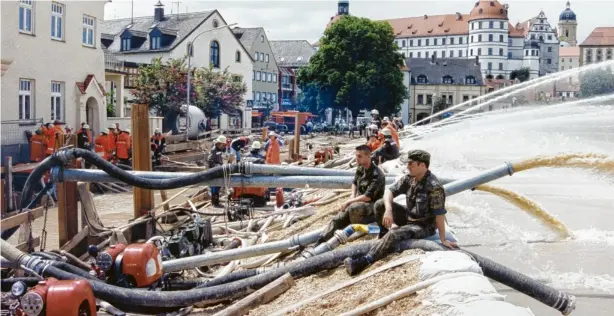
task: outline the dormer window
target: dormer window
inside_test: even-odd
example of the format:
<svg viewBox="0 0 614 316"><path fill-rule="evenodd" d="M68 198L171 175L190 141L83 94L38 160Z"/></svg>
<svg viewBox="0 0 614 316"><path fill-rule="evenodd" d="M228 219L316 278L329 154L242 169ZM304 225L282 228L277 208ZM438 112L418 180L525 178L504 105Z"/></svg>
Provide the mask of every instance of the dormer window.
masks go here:
<svg viewBox="0 0 614 316"><path fill-rule="evenodd" d="M428 81L426 76L424 75L420 75L417 77L417 81L418 83L422 83L424 84L428 82L426 81Z"/></svg>
<svg viewBox="0 0 614 316"><path fill-rule="evenodd" d="M467 76L465 79L465 83L468 84L476 84L476 80L474 76Z"/></svg>
<svg viewBox="0 0 614 316"><path fill-rule="evenodd" d="M131 50L131 38L123 38L121 41L121 51L127 51Z"/></svg>
<svg viewBox="0 0 614 316"><path fill-rule="evenodd" d="M453 84L453 78L451 76L447 75L443 77L442 80L444 84Z"/></svg>
<svg viewBox="0 0 614 316"><path fill-rule="evenodd" d="M157 36L153 36L150 38L151 44L151 48L152 50L156 50L161 48L161 37Z"/></svg>

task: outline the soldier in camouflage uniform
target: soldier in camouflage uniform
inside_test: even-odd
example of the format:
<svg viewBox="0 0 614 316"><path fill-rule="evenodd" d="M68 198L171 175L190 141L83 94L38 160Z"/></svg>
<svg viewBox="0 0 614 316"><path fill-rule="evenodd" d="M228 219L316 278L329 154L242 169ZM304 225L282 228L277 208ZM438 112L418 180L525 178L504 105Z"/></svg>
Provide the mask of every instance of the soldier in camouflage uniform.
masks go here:
<svg viewBox="0 0 614 316"><path fill-rule="evenodd" d="M408 153L408 164L409 174L404 176L386 190L384 198L375 202L375 213L377 222L380 227L380 239L371 249L366 256L355 259L349 258L345 260L346 271L351 275L359 273L371 264L396 250L399 242L406 239L421 239L433 235L438 230L443 245L450 248L456 247L455 243L445 240L445 193L443 187L435 176L428 169L430 162L430 154L422 150L413 150ZM393 202L394 197L406 193L406 206ZM399 226L389 231L393 223Z"/></svg>
<svg viewBox="0 0 614 316"><path fill-rule="evenodd" d="M367 224L372 223L375 219L373 215L374 203L383 197L385 186L385 173L370 160L371 152L369 147L365 145L356 147L356 160L359 165L356 171L355 177L352 186L352 193L349 199L343 205L340 212L333 219L326 228L318 242L318 244L325 242L332 238L336 230L343 229L351 224Z"/></svg>

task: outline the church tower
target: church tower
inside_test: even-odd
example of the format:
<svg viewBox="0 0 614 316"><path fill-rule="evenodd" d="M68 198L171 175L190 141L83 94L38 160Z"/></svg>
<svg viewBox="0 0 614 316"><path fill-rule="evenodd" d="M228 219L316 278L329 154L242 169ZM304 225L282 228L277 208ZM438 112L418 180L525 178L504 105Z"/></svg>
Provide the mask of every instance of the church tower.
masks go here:
<svg viewBox="0 0 614 316"><path fill-rule="evenodd" d="M349 0L339 0L338 3L338 10L337 15L349 15Z"/></svg>
<svg viewBox="0 0 614 316"><path fill-rule="evenodd" d="M577 44L577 22L576 15L570 8L570 3L571 2L567 1L566 8L559 16L558 31L559 38L561 42L567 42L570 46L575 47Z"/></svg>

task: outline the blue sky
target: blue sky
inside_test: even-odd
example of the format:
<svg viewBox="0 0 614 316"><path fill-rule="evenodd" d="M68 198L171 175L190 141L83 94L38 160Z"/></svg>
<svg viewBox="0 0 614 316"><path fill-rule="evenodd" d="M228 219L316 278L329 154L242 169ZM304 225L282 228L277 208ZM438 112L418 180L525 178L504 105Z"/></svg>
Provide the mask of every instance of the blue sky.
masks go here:
<svg viewBox="0 0 614 316"><path fill-rule="evenodd" d="M300 0L260 1L238 0L210 1L195 1L177 0L162 1L166 13L175 12L193 12L218 9L228 24L237 23L241 27L264 27L270 40L291 39L305 39L313 43L321 36L326 25L337 9L337 1L323 0L314 0L308 1ZM396 1L350 0L350 14L379 20L404 17L456 13L454 12L469 13L475 1L469 0L439 1L414 1L410 0ZM578 36L580 43L596 26L614 26L614 0L577 0L571 2L571 7L578 16ZM537 16L541 9L545 12L552 26L557 26L559 14L565 9L566 0L547 0L535 1L509 0L500 2L510 4L510 22L515 23ZM105 6L105 19L130 17L132 2L128 0L114 0ZM153 7L157 0L134 0L134 16L153 15Z"/></svg>

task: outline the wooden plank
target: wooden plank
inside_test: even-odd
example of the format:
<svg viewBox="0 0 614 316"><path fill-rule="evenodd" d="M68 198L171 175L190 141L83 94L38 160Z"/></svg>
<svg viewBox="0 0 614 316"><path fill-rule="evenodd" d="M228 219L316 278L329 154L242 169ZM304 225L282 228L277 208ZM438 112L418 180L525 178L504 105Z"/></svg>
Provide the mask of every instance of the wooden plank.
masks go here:
<svg viewBox="0 0 614 316"><path fill-rule="evenodd" d="M5 164L4 168L5 174L5 185L4 189L6 190L5 195L7 200L6 207L8 212L15 210L13 190L13 180L12 161L12 157L8 156L5 160Z"/></svg>
<svg viewBox="0 0 614 316"><path fill-rule="evenodd" d="M174 195L172 197L165 200L160 204L153 209L156 210L165 205L166 205L176 198L190 189L190 187L186 187L188 188L185 188Z"/></svg>
<svg viewBox="0 0 614 316"><path fill-rule="evenodd" d="M20 172L29 171L33 169L41 163L28 163L26 164L21 164L14 166L12 166L12 171L13 173ZM1 169L0 170L3 175L5 173L5 169L3 168Z"/></svg>
<svg viewBox="0 0 614 316"><path fill-rule="evenodd" d="M164 202L165 201L168 199L167 192L165 190L161 190L160 192L161 198ZM170 209L170 208L167 202L166 204L163 205L164 210L167 211Z"/></svg>
<svg viewBox="0 0 614 316"><path fill-rule="evenodd" d="M300 117L299 112L297 112L295 118L294 140L294 144L293 157L292 156L293 161L295 161L299 160L300 150L300 133L301 129L300 122Z"/></svg>
<svg viewBox="0 0 614 316"><path fill-rule="evenodd" d="M28 220L28 215L27 211L22 213L18 214L1 220L1 232L14 227L20 225ZM39 207L29 211L32 212L34 219L44 216L44 207Z"/></svg>
<svg viewBox="0 0 614 316"><path fill-rule="evenodd" d="M215 314L214 316L240 316L248 314L250 310L259 305L268 303L291 288L295 284L292 277L288 272L281 277L275 280L264 287L225 309Z"/></svg>
<svg viewBox="0 0 614 316"><path fill-rule="evenodd" d="M73 237L77 235L79 229L78 222L78 207L77 184L76 182L63 182L57 184L58 210L58 231L59 245L62 245L70 241ZM62 135L58 135L58 141L56 141L56 147L64 146L65 145L73 148L77 148L77 139L71 135L66 135L66 141ZM68 166L76 166L76 161L74 158Z"/></svg>
<svg viewBox="0 0 614 316"><path fill-rule="evenodd" d="M27 241L17 245L16 248L24 252L28 250L27 243ZM33 248L40 246L40 237L34 237L32 241L32 247L35 247Z"/></svg>
<svg viewBox="0 0 614 316"><path fill-rule="evenodd" d="M89 228L90 227L86 226L80 230L77 235L76 235L67 243L63 245L60 249L69 252L74 248L79 245L79 243L89 236Z"/></svg>

